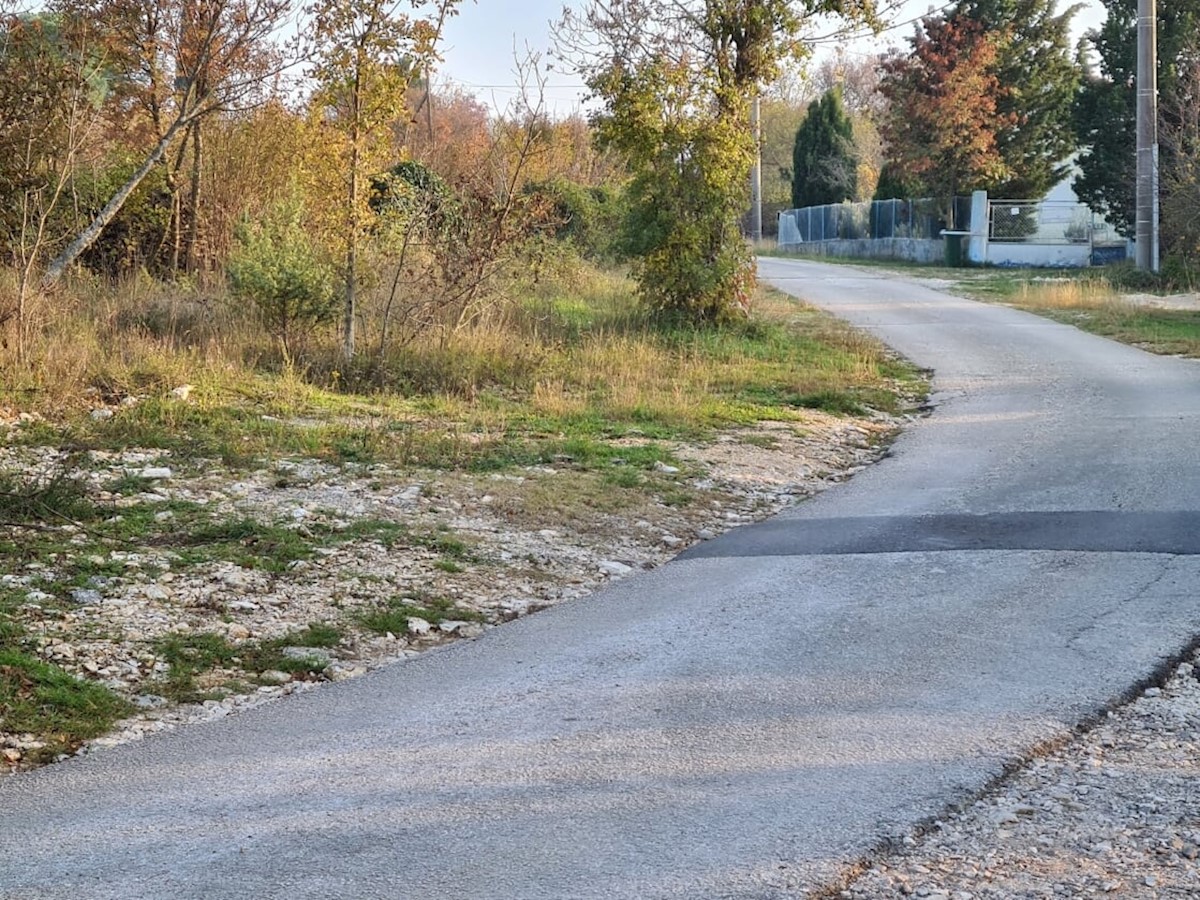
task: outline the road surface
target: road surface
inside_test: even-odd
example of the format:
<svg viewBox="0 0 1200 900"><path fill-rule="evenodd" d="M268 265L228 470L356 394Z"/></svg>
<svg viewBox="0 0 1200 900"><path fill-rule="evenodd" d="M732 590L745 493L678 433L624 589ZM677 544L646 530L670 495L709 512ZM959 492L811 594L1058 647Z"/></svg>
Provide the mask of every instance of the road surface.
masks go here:
<svg viewBox="0 0 1200 900"><path fill-rule="evenodd" d="M856 859L975 794L1036 744L1059 737L1151 674L1200 633L1200 364L1150 355L1014 310L956 299L885 273L796 261L763 260L762 277L871 330L935 375L935 412L903 436L883 463L775 519L700 545L665 567L424 657L226 719L0 781L0 896L14 898L785 898L836 879Z"/></svg>

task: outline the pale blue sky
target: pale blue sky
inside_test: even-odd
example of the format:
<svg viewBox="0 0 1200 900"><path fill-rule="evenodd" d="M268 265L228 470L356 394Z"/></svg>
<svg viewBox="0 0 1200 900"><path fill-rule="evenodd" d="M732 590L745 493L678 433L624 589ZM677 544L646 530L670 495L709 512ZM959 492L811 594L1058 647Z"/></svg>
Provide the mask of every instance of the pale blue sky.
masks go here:
<svg viewBox="0 0 1200 900"><path fill-rule="evenodd" d="M547 57L552 45L550 22L560 18L564 0L464 0L458 15L446 24L443 46L444 61L440 69L441 80L459 83L490 105L504 106L515 96L514 46L523 57L526 47ZM547 103L557 112L568 113L583 93L578 77L569 72L550 72L546 91ZM863 52L901 43L912 31L912 25L903 25L872 41L858 42L849 46ZM1089 0L1075 20L1077 34L1103 20L1103 9L1098 0ZM923 0L908 0L895 20L904 21L919 16L938 4ZM1064 8L1069 0L1059 0L1059 9Z"/></svg>

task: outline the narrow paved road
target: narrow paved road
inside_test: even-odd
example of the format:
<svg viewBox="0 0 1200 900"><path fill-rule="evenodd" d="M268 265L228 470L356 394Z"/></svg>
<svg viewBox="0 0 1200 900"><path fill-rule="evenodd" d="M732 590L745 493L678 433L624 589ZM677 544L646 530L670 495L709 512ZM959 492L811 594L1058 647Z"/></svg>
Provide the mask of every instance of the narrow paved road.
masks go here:
<svg viewBox="0 0 1200 900"><path fill-rule="evenodd" d="M776 898L800 896L872 848L977 791L1029 747L1061 734L1148 675L1200 632L1200 364L1152 356L1012 310L959 300L881 273L772 259L762 264L764 278L872 330L936 374L936 410L897 443L890 459L783 516L699 546L666 567L423 658L213 724L193 728L0 782L0 896L51 898Z"/></svg>

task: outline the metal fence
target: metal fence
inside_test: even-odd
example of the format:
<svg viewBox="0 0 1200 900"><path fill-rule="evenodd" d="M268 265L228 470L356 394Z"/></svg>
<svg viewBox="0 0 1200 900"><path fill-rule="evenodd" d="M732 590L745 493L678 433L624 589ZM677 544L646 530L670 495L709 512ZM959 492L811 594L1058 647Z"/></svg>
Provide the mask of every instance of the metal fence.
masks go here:
<svg viewBox="0 0 1200 900"><path fill-rule="evenodd" d="M779 242L783 244L810 243L834 240L900 238L938 239L947 224L935 201L929 199L897 200L854 202L809 207L781 212L779 219ZM970 198L955 198L955 230L969 229Z"/></svg>
<svg viewBox="0 0 1200 900"><path fill-rule="evenodd" d="M1039 244L1120 244L1124 241L1102 218L1094 214L1086 205L1063 201L992 200L988 204L988 237L991 242L1015 242Z"/></svg>

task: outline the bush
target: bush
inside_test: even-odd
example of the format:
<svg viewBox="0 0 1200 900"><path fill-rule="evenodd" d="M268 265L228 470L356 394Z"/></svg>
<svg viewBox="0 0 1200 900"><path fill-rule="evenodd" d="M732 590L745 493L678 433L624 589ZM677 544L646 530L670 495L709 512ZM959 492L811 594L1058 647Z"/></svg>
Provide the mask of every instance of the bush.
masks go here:
<svg viewBox="0 0 1200 900"><path fill-rule="evenodd" d="M171 267L167 238L172 227L171 197L162 167L155 167L126 201L93 244L82 255L80 261L90 271L114 277L133 273L143 268L151 272L161 272ZM126 155L113 155L94 171L84 167L73 185L77 199L75 207L63 214L77 217L67 227L67 233L75 234L102 209L119 187L127 181L141 161Z"/></svg>
<svg viewBox="0 0 1200 900"><path fill-rule="evenodd" d="M250 300L261 314L267 327L282 342L285 354L292 355L294 342L314 329L335 320L338 307L332 270L302 229L302 207L298 202L288 201L276 206L264 221L258 223L242 222L235 231L236 247L227 265L227 272L233 294L239 298Z"/></svg>
<svg viewBox="0 0 1200 900"><path fill-rule="evenodd" d="M569 242L586 258L597 260L613 260L621 255L618 237L625 213L621 190L608 186L588 186L562 178L555 179L531 185L526 189L530 194L541 197L548 207L555 227L554 236L559 240Z"/></svg>
<svg viewBox="0 0 1200 900"><path fill-rule="evenodd" d="M415 231L426 236L443 234L459 226L462 213L458 199L446 181L422 163L407 159L372 177L368 205L384 226L404 232Z"/></svg>

